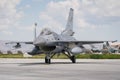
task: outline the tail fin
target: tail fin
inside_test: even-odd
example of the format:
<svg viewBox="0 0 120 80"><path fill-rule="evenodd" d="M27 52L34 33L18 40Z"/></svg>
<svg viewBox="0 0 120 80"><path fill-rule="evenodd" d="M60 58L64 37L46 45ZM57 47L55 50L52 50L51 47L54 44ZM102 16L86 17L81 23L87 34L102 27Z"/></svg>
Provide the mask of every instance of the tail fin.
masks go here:
<svg viewBox="0 0 120 80"><path fill-rule="evenodd" d="M108 49L110 46L109 42L107 40L106 44L103 44L103 49Z"/></svg>
<svg viewBox="0 0 120 80"><path fill-rule="evenodd" d="M104 43L103 45L103 49L108 49L106 45Z"/></svg>
<svg viewBox="0 0 120 80"><path fill-rule="evenodd" d="M74 32L73 31L73 11L74 11L71 7L70 10L67 23L66 28L61 34L64 35L73 36Z"/></svg>
<svg viewBox="0 0 120 80"><path fill-rule="evenodd" d="M108 41L106 43L107 48L108 47L110 46L110 45Z"/></svg>

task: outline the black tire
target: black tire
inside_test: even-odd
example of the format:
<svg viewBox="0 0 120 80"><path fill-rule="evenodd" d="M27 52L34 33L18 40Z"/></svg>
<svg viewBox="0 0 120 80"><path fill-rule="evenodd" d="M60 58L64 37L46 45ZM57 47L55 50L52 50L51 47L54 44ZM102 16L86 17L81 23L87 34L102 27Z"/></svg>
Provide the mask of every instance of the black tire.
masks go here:
<svg viewBox="0 0 120 80"><path fill-rule="evenodd" d="M45 63L50 64L51 63L51 59L47 59L47 57L45 57Z"/></svg>
<svg viewBox="0 0 120 80"><path fill-rule="evenodd" d="M76 59L75 56L71 56L71 59L72 63L76 63Z"/></svg>
<svg viewBox="0 0 120 80"><path fill-rule="evenodd" d="M48 63L48 61L46 57L45 58L45 63Z"/></svg>
<svg viewBox="0 0 120 80"><path fill-rule="evenodd" d="M51 59L48 59L48 64L51 64Z"/></svg>

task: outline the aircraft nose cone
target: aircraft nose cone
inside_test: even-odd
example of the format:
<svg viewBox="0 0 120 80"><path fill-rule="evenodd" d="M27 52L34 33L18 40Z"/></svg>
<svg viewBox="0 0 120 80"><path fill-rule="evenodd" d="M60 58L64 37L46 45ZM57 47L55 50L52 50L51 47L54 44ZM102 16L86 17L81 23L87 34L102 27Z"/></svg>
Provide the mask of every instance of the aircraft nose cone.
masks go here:
<svg viewBox="0 0 120 80"><path fill-rule="evenodd" d="M36 39L35 39L33 43L35 44L33 45L44 45L46 42L44 38L40 37Z"/></svg>

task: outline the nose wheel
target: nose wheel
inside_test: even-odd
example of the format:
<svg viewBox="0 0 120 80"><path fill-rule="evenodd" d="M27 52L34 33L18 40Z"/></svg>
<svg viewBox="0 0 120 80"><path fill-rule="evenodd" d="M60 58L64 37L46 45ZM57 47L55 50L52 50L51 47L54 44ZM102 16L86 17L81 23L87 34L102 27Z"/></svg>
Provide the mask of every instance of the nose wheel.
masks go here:
<svg viewBox="0 0 120 80"><path fill-rule="evenodd" d="M51 53L47 53L45 58L45 62L46 64L50 64L51 62Z"/></svg>
<svg viewBox="0 0 120 80"><path fill-rule="evenodd" d="M50 64L51 63L51 59L46 56L45 59L45 63Z"/></svg>

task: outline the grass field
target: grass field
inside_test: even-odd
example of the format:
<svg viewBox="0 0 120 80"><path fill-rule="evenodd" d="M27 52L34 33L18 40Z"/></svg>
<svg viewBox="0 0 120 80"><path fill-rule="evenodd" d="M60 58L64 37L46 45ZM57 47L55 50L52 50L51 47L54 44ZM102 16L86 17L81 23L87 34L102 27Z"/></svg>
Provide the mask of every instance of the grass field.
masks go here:
<svg viewBox="0 0 120 80"><path fill-rule="evenodd" d="M76 55L76 58L81 59L120 59L120 54L80 54ZM32 56L33 57L24 57L23 54L19 54L21 53L17 54L0 54L0 58L40 58L42 59L46 56L44 54ZM61 56L56 55L52 58L56 59L67 59L68 57L63 54L59 55Z"/></svg>

